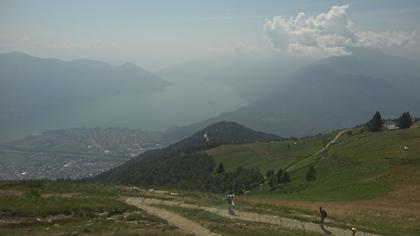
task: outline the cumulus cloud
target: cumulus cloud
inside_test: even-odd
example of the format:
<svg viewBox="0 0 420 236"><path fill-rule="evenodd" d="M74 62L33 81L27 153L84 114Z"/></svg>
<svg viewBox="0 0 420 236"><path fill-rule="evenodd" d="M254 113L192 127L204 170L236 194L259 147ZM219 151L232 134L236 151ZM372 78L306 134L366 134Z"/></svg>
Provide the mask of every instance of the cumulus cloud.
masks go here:
<svg viewBox="0 0 420 236"><path fill-rule="evenodd" d="M355 28L354 23L348 18L347 11L350 5L344 5L340 6L333 6L328 12L322 13L316 16L308 17L302 12L293 17L286 19L281 16L276 16L265 22L264 27L265 35L274 48L293 52L313 54L332 55L347 55L351 54L350 48L355 47L372 47L376 48L395 47L401 47L409 45L413 43L414 33L410 34L399 32L384 32L360 31Z"/></svg>

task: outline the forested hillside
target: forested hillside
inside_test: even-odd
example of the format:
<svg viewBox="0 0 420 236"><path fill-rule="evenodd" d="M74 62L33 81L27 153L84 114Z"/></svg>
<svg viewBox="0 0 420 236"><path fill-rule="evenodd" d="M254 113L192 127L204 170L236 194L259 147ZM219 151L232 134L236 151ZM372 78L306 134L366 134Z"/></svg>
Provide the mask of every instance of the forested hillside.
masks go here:
<svg viewBox="0 0 420 236"><path fill-rule="evenodd" d="M93 180L105 181L146 186L165 186L180 187L186 189L198 189L206 191L210 191L223 192L232 190L232 186L240 192L244 190L252 188L262 182L263 178L259 170L254 168L248 169L239 168L232 172L227 173L220 167L216 168L216 164L212 158L205 153L200 153L201 150L228 144L235 144L265 141L280 140L278 136L255 131L233 122L224 121L212 125L186 139L171 145L163 149L150 151L139 156L118 167L97 176Z"/></svg>

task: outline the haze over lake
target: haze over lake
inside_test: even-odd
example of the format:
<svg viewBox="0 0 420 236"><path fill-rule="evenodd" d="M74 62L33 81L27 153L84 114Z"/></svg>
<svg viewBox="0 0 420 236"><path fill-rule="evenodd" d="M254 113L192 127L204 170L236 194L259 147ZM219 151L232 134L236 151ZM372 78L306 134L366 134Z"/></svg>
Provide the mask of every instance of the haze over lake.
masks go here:
<svg viewBox="0 0 420 236"><path fill-rule="evenodd" d="M28 119L28 117L22 117L18 119L8 119L7 126L3 127L3 135L0 134L0 141L3 141L20 138L29 134L36 134L44 131L48 129L55 129L71 127L117 127L140 128L145 130L162 131L173 126L182 126L212 117L224 112L232 111L242 106L247 105L247 101L239 96L234 89L221 83L200 80L164 78L171 82L163 91L145 94L123 93L102 99L98 99L84 103L81 103L76 106L63 108L61 111L55 111L48 114L42 113L34 115Z"/></svg>
<svg viewBox="0 0 420 236"><path fill-rule="evenodd" d="M75 111L80 115L77 120L68 120L69 124L73 126L83 125L90 126L95 125L125 127L140 128L148 130L162 130L174 126L184 125L210 117L217 115L223 112L231 111L247 104L246 100L242 98L230 87L221 83L205 81L199 81L191 79L176 79L162 92L144 95L126 94L119 95L108 98L103 101L95 101L84 105ZM95 109L95 113L91 114L92 109Z"/></svg>

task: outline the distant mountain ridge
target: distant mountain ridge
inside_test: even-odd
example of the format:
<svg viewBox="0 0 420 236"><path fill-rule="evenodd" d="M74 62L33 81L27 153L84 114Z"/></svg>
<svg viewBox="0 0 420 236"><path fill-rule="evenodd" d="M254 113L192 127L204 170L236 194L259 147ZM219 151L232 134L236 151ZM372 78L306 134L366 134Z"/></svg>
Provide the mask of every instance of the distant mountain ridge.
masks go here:
<svg viewBox="0 0 420 236"><path fill-rule="evenodd" d="M163 89L168 83L158 76L144 70L134 64L128 63L118 66L111 65L103 62L85 59L81 59L70 61L49 58L45 59L36 57L21 53L16 52L12 53L0 54L1 83L3 95L12 93L11 89L21 89L31 94L35 94L39 96L53 95L55 94L43 94L40 92L51 92L54 88L62 96L68 96L69 94L82 96L82 98L94 97L104 95L107 93L130 92L155 92Z"/></svg>
<svg viewBox="0 0 420 236"><path fill-rule="evenodd" d="M196 61L188 63L180 64L160 70L158 74L168 78L175 78L180 80L186 78L202 81L210 81L225 84L235 89L237 94L251 102L259 99L261 95L272 91L273 88L282 84L283 80L296 71L314 61L313 59L291 56L276 55L265 58L256 58L252 59L248 58L224 58L205 61Z"/></svg>
<svg viewBox="0 0 420 236"><path fill-rule="evenodd" d="M143 94L159 92L164 90L168 83L160 77L142 69L134 64L128 63L118 66L112 65L99 61L84 59L69 61L47 58L40 58L17 52L0 54L0 121L0 131L0 143L4 140L19 137L13 133L29 134L27 130L44 130L48 129L70 127L75 125L53 125L60 124L64 117L59 117L65 112L72 111L77 112L81 105L87 104L122 94ZM71 112L67 115L71 117Z"/></svg>
<svg viewBox="0 0 420 236"><path fill-rule="evenodd" d="M322 60L297 71L276 85L272 85L274 92L262 93L259 99L246 106L231 112L227 112L207 120L183 127L175 127L167 130L164 136L164 140L179 140L212 123L222 120L231 120L245 125L250 128L276 134L284 137L291 136L302 136L313 135L320 132L328 132L336 129L355 126L368 119L378 109L386 117L396 117L406 110L414 114L420 113L420 74L420 65L407 59L387 55L375 50L355 51L351 56L333 57Z"/></svg>

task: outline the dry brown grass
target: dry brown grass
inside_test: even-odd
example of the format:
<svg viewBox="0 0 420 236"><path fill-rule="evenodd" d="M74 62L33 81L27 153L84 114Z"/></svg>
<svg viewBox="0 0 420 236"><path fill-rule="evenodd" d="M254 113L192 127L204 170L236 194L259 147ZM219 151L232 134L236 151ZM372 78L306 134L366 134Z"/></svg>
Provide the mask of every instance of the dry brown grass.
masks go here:
<svg viewBox="0 0 420 236"><path fill-rule="evenodd" d="M67 193L45 193L41 194L41 196L46 198L49 197L56 197L67 198L78 197L82 196L82 194L77 192L71 192Z"/></svg>
<svg viewBox="0 0 420 236"><path fill-rule="evenodd" d="M13 190L0 189L0 196L21 196L22 194L22 192L21 191Z"/></svg>

